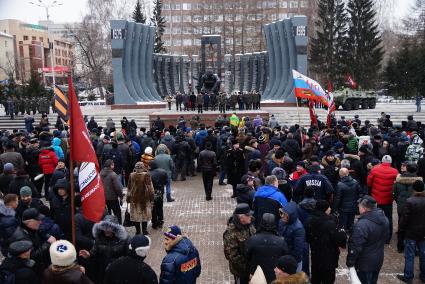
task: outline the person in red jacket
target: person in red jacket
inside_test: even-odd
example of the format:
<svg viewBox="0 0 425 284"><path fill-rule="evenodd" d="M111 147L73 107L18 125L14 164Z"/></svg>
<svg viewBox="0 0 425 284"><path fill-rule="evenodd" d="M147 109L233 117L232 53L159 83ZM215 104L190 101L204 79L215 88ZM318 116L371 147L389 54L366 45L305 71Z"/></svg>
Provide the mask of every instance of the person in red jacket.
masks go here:
<svg viewBox="0 0 425 284"><path fill-rule="evenodd" d="M53 149L50 147L46 147L41 149L41 151L39 155L39 160L38 162L41 169L44 175L44 186L45 198L49 200L49 188L50 182L52 175L53 174L58 163L58 158L55 153Z"/></svg>
<svg viewBox="0 0 425 284"><path fill-rule="evenodd" d="M389 223L389 238L386 243L389 243L391 239L393 229L392 214L393 209L392 205L393 201L392 194L392 188L398 174L397 169L391 167L392 159L390 155L385 155L382 159L382 164L376 166L372 168L368 176L367 180L367 184L370 189L372 197L377 201L378 207L382 209L388 219Z"/></svg>

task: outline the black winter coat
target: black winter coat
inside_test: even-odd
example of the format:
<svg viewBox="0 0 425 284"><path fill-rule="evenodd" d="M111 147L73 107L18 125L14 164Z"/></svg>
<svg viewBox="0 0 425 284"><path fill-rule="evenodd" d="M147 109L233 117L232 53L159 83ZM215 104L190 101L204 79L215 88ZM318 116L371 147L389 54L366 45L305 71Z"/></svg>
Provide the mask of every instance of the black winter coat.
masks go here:
<svg viewBox="0 0 425 284"><path fill-rule="evenodd" d="M39 196L39 193L32 182L29 180L29 176L27 175L20 175L22 176L17 176L10 182L9 187L9 193L17 194L19 197L20 193L20 189L24 186L27 186L31 188L33 198L34 197Z"/></svg>
<svg viewBox="0 0 425 284"><path fill-rule="evenodd" d="M130 284L137 284L141 283L146 284L158 284L157 276L153 270L149 265L144 262L144 258L136 256L124 256L119 258L110 264L107 268L105 274L105 284L119 284L123 283Z"/></svg>
<svg viewBox="0 0 425 284"><path fill-rule="evenodd" d="M297 161L301 158L302 154L302 152L299 143L294 139L286 139L281 145L281 146L285 152L287 152L289 156L290 157L294 160Z"/></svg>
<svg viewBox="0 0 425 284"><path fill-rule="evenodd" d="M3 255L6 256L9 243L9 239L16 229L19 224L18 220L15 215L16 215L14 210L8 207L6 207L0 200L0 248Z"/></svg>
<svg viewBox="0 0 425 284"><path fill-rule="evenodd" d="M149 172L153 186L154 190L154 196L155 200L160 201L158 200L163 200L164 190L164 188L167 182L167 173L165 170L158 168L152 168L151 166L151 170ZM154 166L155 163L150 164Z"/></svg>
<svg viewBox="0 0 425 284"><path fill-rule="evenodd" d="M34 268L34 263L30 260L25 260L15 257L8 257L1 263L0 269L8 271L15 274L15 284L36 284L40 283L39 277Z"/></svg>
<svg viewBox="0 0 425 284"><path fill-rule="evenodd" d="M226 154L226 158L225 165L228 181L229 184L236 185L241 182L241 177L243 176L245 167L244 168L245 162L242 149L239 149L235 150L234 148L227 150Z"/></svg>
<svg viewBox="0 0 425 284"><path fill-rule="evenodd" d="M253 209L253 201L255 193L255 189L253 188L251 188L246 185L242 184L238 184L236 190L236 200L238 204L240 203L244 203L248 204L251 209Z"/></svg>
<svg viewBox="0 0 425 284"><path fill-rule="evenodd" d="M338 212L351 213L357 213L357 201L361 194L361 189L359 183L354 179L350 175L342 178L338 183L336 188L336 192L333 205L334 205L334 210Z"/></svg>
<svg viewBox="0 0 425 284"><path fill-rule="evenodd" d="M78 251L82 249L90 251L92 249L94 242L94 238L92 234L92 229L95 223L86 219L80 211L79 213L75 214L75 222L76 242Z"/></svg>
<svg viewBox="0 0 425 284"><path fill-rule="evenodd" d="M288 247L283 237L279 236L274 232L263 231L259 231L258 233L250 237L246 242L246 255L248 262L250 275L254 273L258 265L260 265L263 271L265 276L268 283L272 282L275 278L274 268L276 267L277 261L281 256L288 254Z"/></svg>
<svg viewBox="0 0 425 284"><path fill-rule="evenodd" d="M24 211L29 208L35 208L39 211L38 212L46 216L50 216L50 210L42 201L37 198L32 197L31 201L29 204L25 203L21 200L19 200L18 206L15 211L16 211L16 216L19 218L21 218Z"/></svg>
<svg viewBox="0 0 425 284"><path fill-rule="evenodd" d="M93 226L93 236L95 237L95 241L93 247L90 251L90 261L93 261L94 269L94 277L93 282L98 283L103 283L104 277L104 272L107 266L115 260L122 256L126 255L127 251L128 243L128 234L123 226L110 222L101 221L103 222L98 223ZM104 231L109 228L114 232L114 237L110 238L105 236Z"/></svg>
<svg viewBox="0 0 425 284"><path fill-rule="evenodd" d="M318 269L325 270L330 270L338 267L339 251L339 247L345 248L346 244L346 234L342 231L338 231L336 221L332 216L320 211L313 211L310 220L306 225L306 241L310 244L312 265Z"/></svg>
<svg viewBox="0 0 425 284"><path fill-rule="evenodd" d="M215 172L217 167L217 161L215 152L206 149L202 151L201 151L199 155L199 164L201 171Z"/></svg>
<svg viewBox="0 0 425 284"><path fill-rule="evenodd" d="M351 235L348 244L348 253L346 263L349 268L355 266L356 270L364 272L379 271L382 266L384 258L384 247L385 243L388 238L389 228L388 220L381 209L374 209L374 210L364 213L360 216L357 222L353 226Z"/></svg>
<svg viewBox="0 0 425 284"><path fill-rule="evenodd" d="M419 241L425 241L425 222L424 224L425 216L425 193L421 192L414 192L412 197L407 199L403 208L399 224L399 232L405 235L405 239Z"/></svg>

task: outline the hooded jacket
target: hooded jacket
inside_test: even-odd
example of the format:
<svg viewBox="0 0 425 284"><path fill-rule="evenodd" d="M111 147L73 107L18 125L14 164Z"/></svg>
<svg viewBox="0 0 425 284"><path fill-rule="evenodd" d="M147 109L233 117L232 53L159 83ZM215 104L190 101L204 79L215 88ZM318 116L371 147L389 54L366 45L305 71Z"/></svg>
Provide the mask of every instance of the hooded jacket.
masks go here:
<svg viewBox="0 0 425 284"><path fill-rule="evenodd" d="M1 251L3 255L7 255L7 251L9 243L8 240L14 232L19 224L18 220L15 216L15 212L12 208L6 207L2 200L0 200L0 245Z"/></svg>
<svg viewBox="0 0 425 284"><path fill-rule="evenodd" d="M64 159L64 155L63 150L61 146L61 139L56 137L54 137L52 143L52 147L55 152L55 153L59 160L60 159Z"/></svg>
<svg viewBox="0 0 425 284"><path fill-rule="evenodd" d="M57 225L58 224L61 229L67 238L67 239L71 237L72 226L71 221L72 214L71 205L71 200L69 194L69 182L65 179L59 179L56 183L51 194L50 202L51 208L51 216ZM58 193L58 188L64 188L68 192L68 196L64 200Z"/></svg>
<svg viewBox="0 0 425 284"><path fill-rule="evenodd" d="M407 199L412 196L413 191L412 186L415 181L419 180L423 181L422 177L418 177L416 174L412 173L402 173L397 176L395 184L393 186L393 190L392 192L394 201L396 201L397 205L397 211L400 216L402 214L402 210L404 206Z"/></svg>
<svg viewBox="0 0 425 284"><path fill-rule="evenodd" d="M178 234L177 238L166 247L167 254L162 261L161 266L161 273L159 283L162 284L195 284L201 272L201 264L198 251L187 237Z"/></svg>
<svg viewBox="0 0 425 284"><path fill-rule="evenodd" d="M174 171L174 163L170 155L169 156L169 151L167 147L163 144L161 144L157 147L156 152L155 158L154 160L158 167L159 168L164 169L167 173L168 177L171 178L172 174Z"/></svg>
<svg viewBox="0 0 425 284"><path fill-rule="evenodd" d="M388 220L381 209L374 209L374 210L361 214L357 222L353 226L351 235L348 244L348 253L346 263L347 267L355 267L357 271L368 272L379 271L382 266L384 258L384 249L385 243L388 238L389 230L389 225Z"/></svg>
<svg viewBox="0 0 425 284"><path fill-rule="evenodd" d="M254 211L254 215L256 228L259 228L262 217L264 213L270 213L274 215L276 220L276 226L280 218L279 213L279 208L281 208L288 203L283 193L280 192L277 188L272 185L265 185L258 188L254 196L253 205Z"/></svg>
<svg viewBox="0 0 425 284"><path fill-rule="evenodd" d="M95 270L94 275L95 279L91 279L96 283L103 283L105 269L113 261L126 254L128 245L128 234L124 227L119 224L115 216L107 215L101 222L97 223L93 226L92 233L95 240L93 247L90 251L90 259L94 261ZM114 233L113 237L106 237L104 233L107 229L112 231Z"/></svg>
<svg viewBox="0 0 425 284"><path fill-rule="evenodd" d="M8 257L1 263L0 270L9 271L15 275L15 284L39 284L40 280L38 275L35 270L35 266L34 261L21 259L17 257Z"/></svg>
<svg viewBox="0 0 425 284"><path fill-rule="evenodd" d="M298 263L302 261L303 251L305 240L305 231L303 226L301 222L298 218L298 213L297 206L295 202L289 202L283 206L283 210L289 215L288 223L283 222L279 217L279 223L278 232L280 236L284 237L284 238L288 245L289 253L295 258Z"/></svg>
<svg viewBox="0 0 425 284"><path fill-rule="evenodd" d="M140 257L136 255L132 254L133 255L124 256L119 258L110 264L107 268L105 272L105 284L122 284L120 283L133 284L143 283L150 284L157 284L158 280L157 276L153 269L147 264L144 261L144 257Z"/></svg>

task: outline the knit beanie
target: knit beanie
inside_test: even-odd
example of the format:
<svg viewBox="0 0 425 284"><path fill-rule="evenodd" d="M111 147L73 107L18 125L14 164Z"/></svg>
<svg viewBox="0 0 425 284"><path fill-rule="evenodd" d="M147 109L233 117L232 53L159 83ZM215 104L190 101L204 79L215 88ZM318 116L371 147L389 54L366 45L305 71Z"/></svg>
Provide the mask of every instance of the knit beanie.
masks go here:
<svg viewBox="0 0 425 284"><path fill-rule="evenodd" d="M32 191L30 187L28 186L22 186L24 187L20 188L20 196L22 197L26 197L30 196L31 198L32 194Z"/></svg>

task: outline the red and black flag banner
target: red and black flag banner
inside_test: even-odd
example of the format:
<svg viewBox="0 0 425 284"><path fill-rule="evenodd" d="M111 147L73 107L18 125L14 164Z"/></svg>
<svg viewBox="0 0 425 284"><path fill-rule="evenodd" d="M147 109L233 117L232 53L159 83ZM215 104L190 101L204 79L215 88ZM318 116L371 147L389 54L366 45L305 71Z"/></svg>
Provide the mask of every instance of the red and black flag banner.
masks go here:
<svg viewBox="0 0 425 284"><path fill-rule="evenodd" d="M56 85L54 88L54 105L55 109L58 114L64 121L68 121L69 117L68 111L69 103L68 99L64 92L59 88Z"/></svg>

